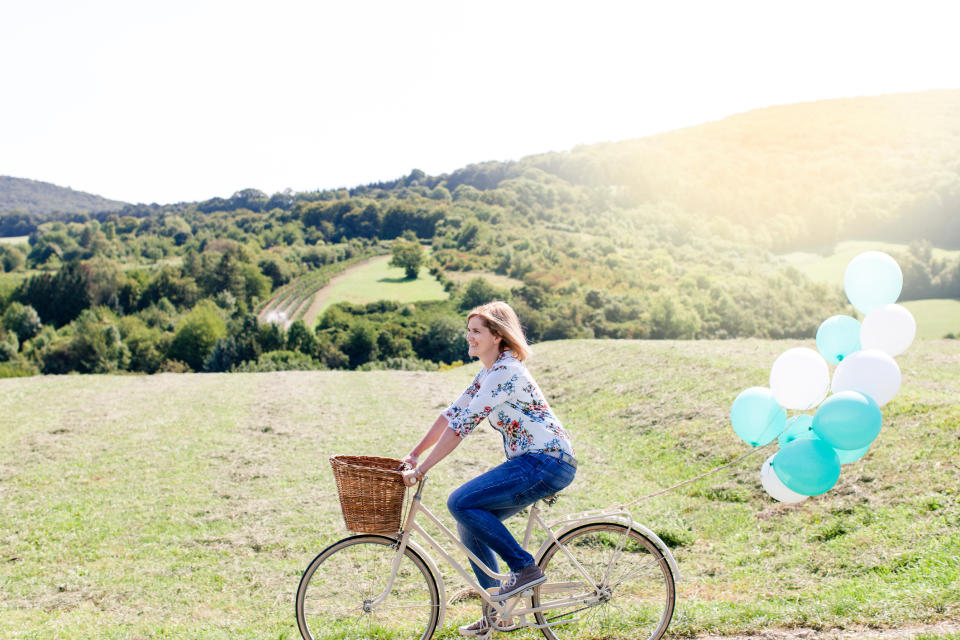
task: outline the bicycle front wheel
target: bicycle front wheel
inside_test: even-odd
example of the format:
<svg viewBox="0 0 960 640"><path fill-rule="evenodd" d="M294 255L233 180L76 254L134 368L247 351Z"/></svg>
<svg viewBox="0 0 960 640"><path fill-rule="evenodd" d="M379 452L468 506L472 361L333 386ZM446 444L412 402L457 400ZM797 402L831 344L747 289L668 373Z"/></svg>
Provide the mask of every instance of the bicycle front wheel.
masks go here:
<svg viewBox="0 0 960 640"><path fill-rule="evenodd" d="M549 607L546 611L534 614L539 625L546 625L541 629L548 640L591 639L658 640L665 633L673 614L675 599L675 586L670 566L657 546L638 531L618 523L591 523L573 529L558 538L563 548L553 543L540 559L539 566L547 575L548 581L534 589L532 600L534 607Z"/></svg>
<svg viewBox="0 0 960 640"><path fill-rule="evenodd" d="M296 613L299 630L304 640L366 640L411 639L430 640L436 628L440 610L439 593L435 577L420 554L408 547L401 558L390 589L379 603L374 603L386 590L397 555L397 541L389 537L371 534L348 537L329 546L312 561L304 573L296 597Z"/></svg>

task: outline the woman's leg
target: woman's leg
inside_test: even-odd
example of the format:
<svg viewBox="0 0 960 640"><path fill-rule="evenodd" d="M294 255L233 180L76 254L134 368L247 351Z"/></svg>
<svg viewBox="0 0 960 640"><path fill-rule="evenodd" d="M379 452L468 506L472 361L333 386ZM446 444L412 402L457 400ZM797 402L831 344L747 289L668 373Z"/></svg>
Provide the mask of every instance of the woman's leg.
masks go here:
<svg viewBox="0 0 960 640"><path fill-rule="evenodd" d="M537 500L561 489L573 480L573 471L571 466L569 473L555 471L556 464L564 464L552 457L528 454L510 460L466 483L454 491L448 500L448 508L458 523L460 531L469 533L470 543L479 549L483 546L491 549L505 561L512 571L516 572L534 563L533 557L519 545L501 521L497 514L513 515ZM489 577L484 574L480 582L485 587ZM485 562L490 557L477 554Z"/></svg>
<svg viewBox="0 0 960 640"><path fill-rule="evenodd" d="M494 572L499 573L499 562L492 548L481 541L468 529L458 521L457 526L459 536L465 547L482 560L484 564ZM481 570L474 561L470 560L471 565L479 583L485 590L499 585L498 581ZM500 522L521 511L523 507L498 510L491 512Z"/></svg>

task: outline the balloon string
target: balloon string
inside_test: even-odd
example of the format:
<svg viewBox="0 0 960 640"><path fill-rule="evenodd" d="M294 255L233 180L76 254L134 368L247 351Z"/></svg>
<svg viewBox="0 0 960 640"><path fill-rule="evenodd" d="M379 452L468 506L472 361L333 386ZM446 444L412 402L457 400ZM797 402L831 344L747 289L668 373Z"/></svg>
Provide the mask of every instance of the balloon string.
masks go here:
<svg viewBox="0 0 960 640"><path fill-rule="evenodd" d="M776 439L764 445L753 448L745 454L728 463L714 468L698 476L661 490L639 497L630 502L619 505L621 509L631 506L641 501L661 495L697 481L740 462L748 457L772 444Z"/></svg>

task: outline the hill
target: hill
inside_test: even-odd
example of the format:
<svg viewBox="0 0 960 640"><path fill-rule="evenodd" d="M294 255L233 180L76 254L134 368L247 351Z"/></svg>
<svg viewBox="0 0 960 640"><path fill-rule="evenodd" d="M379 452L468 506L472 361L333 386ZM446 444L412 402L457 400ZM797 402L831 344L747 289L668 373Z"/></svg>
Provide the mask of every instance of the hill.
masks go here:
<svg viewBox="0 0 960 640"><path fill-rule="evenodd" d="M844 240L889 240L903 243L925 238L940 247L960 249L960 90L952 90L802 103L757 110L713 122L642 139L581 147L567 153L550 153L523 159L515 170L533 166L575 184L618 187L622 199L635 205L672 203L680 210L729 223L732 234L775 249L821 246Z"/></svg>
<svg viewBox="0 0 960 640"><path fill-rule="evenodd" d="M780 106L639 140L597 145L505 163L484 163L435 177L416 170L394 181L327 191L267 194L253 189L197 203L127 206L119 211L72 215L36 226L29 246L0 244L0 311L14 308L0 333L0 374L183 370L231 371L240 368L434 367L463 358L462 312L492 297L510 299L533 341L575 338L715 339L728 338L810 338L825 317L852 311L837 280L820 283L789 263L791 252L832 256L838 241L872 241L889 234L904 275L903 300L960 299L960 259L953 247L960 179L960 90ZM360 298L329 308L314 323L292 322L289 330L263 325L255 314L270 300L296 316L310 295L347 262L387 253L401 237L432 247L428 272L449 297L403 305ZM942 323L940 336L960 333Z"/></svg>
<svg viewBox="0 0 960 640"><path fill-rule="evenodd" d="M56 213L95 213L105 211L116 211L125 207L127 203L109 199L96 195L59 186L46 182L8 176L0 176L0 214L14 212L32 215L42 219ZM11 233L2 235L17 235Z"/></svg>
<svg viewBox="0 0 960 640"><path fill-rule="evenodd" d="M450 399L460 393L476 372L477 363L445 372L287 372L270 374L40 377L0 382L0 637L54 637L64 629L82 638L163 637L214 639L297 637L291 601L301 572L322 547L345 535L327 457L336 453L402 456ZM757 470L772 450L761 451L727 471L638 505L631 511L673 547L681 573L672 638L798 628L813 636L831 629L874 630L960 618L960 517L956 390L960 382L960 342L934 341L916 344L898 359L905 378L900 394L884 408L884 429L866 457L844 467L837 487L794 507L773 502L761 489ZM610 506L695 476L747 452L729 425L729 406L742 388L765 383L772 360L785 349L813 341L607 341L555 341L536 346L530 368L571 434L580 465L576 479L547 519L584 509ZM431 474L424 501L447 523L444 499L456 485L503 459L499 434L483 426ZM477 602L471 599L451 606L443 639L456 637L456 625L476 618Z"/></svg>

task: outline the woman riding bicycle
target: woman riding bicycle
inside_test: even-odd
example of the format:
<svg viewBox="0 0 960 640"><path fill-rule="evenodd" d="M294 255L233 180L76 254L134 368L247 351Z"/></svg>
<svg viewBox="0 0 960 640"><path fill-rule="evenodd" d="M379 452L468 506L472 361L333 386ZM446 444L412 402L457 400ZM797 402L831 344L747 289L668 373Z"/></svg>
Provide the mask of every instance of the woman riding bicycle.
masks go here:
<svg viewBox="0 0 960 640"><path fill-rule="evenodd" d="M532 556L520 546L502 522L538 500L556 493L571 483L576 473L576 462L569 437L523 363L531 352L515 312L506 302L496 301L478 307L469 312L466 335L470 355L479 359L484 366L466 391L440 415L425 435L404 460L411 468L404 472L404 482L411 487L430 469L449 454L486 418L502 436L507 461L460 486L448 498L448 508L458 524L458 533L465 546L495 572L499 572L498 554L508 565L511 573L496 594L504 600L547 580ZM460 634L468 636L485 634L492 623L482 616L477 622L460 627ZM498 583L470 561L478 581L486 590ZM432 447L429 454L421 464L418 457Z"/></svg>

